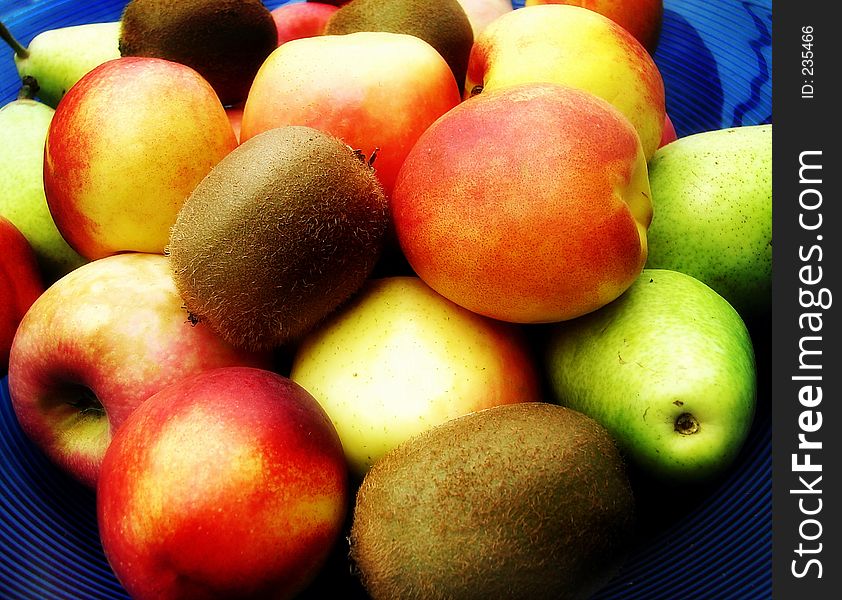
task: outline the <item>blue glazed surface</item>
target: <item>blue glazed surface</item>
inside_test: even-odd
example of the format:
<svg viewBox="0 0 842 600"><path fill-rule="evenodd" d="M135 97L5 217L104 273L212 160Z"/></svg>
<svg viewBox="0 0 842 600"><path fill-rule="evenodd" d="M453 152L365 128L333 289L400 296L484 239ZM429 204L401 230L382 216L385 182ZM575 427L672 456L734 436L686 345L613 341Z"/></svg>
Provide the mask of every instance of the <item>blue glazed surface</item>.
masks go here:
<svg viewBox="0 0 842 600"><path fill-rule="evenodd" d="M756 422L738 463L724 479L709 487L690 490L643 490L641 497L645 530L620 575L596 596L599 600L742 599L771 598L771 424L766 353L759 349L760 393ZM97 538L94 493L58 471L22 434L10 405L7 380L0 381L0 600L55 599L93 600L127 598L108 566ZM664 78L667 94L667 110L680 136L723 127L771 122L771 0L665 0L665 16L660 44L654 56ZM24 45L38 32L57 26L118 19L125 1L82 2L66 0L0 0L0 18ZM0 105L16 96L19 84L9 50L0 59ZM322 587L310 593L312 598L324 597ZM270 9L285 2L266 2Z"/></svg>

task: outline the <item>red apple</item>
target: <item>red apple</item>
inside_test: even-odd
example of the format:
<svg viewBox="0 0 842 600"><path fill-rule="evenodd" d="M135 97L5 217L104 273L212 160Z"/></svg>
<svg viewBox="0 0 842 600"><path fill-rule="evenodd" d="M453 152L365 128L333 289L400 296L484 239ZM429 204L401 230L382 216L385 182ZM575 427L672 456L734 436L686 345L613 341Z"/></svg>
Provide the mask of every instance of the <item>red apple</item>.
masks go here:
<svg viewBox="0 0 842 600"><path fill-rule="evenodd" d="M339 9L339 5L323 2L300 2L296 3L284 4L272 10L271 13L276 25L278 34L278 45L296 39L316 36L322 34L330 17Z"/></svg>
<svg viewBox="0 0 842 600"><path fill-rule="evenodd" d="M56 464L92 487L96 482L100 461L114 431L139 404L162 388L186 376L215 367L234 365L270 367L270 356L237 350L225 343L201 322L191 323L173 284L167 258L161 255L129 253L90 262L58 280L35 301L22 320L10 352L9 388L14 410L24 431Z"/></svg>
<svg viewBox="0 0 842 600"><path fill-rule="evenodd" d="M94 259L124 251L163 253L169 231L183 202L195 186L217 162L238 144L224 109L212 87L193 69L177 63L155 58L125 57L107 62L90 72L68 91L56 111L49 128L45 148L44 181L46 197L57 226L70 245L86 258Z"/></svg>
<svg viewBox="0 0 842 600"><path fill-rule="evenodd" d="M664 127L660 144L659 148L664 146L676 140L678 136L674 126L669 116L665 114L665 120Z"/></svg>
<svg viewBox="0 0 842 600"><path fill-rule="evenodd" d="M341 443L329 419L313 397L293 381L269 371L245 368L221 368L190 377L160 391L136 410L117 433L105 456L96 495L99 529L105 554L118 578L134 600L158 600L194 598L290 598L307 586L324 564L341 531L348 501L347 475Z"/></svg>
<svg viewBox="0 0 842 600"><path fill-rule="evenodd" d="M8 370L9 354L14 336L20 322L26 312L44 290L44 284L34 251L24 235L7 219L0 215L0 300L0 373L0 377L5 376Z"/></svg>
<svg viewBox="0 0 842 600"><path fill-rule="evenodd" d="M230 106L225 108L226 114L234 132L237 140L239 142L242 123L242 119L244 108L244 102L236 105Z"/></svg>
<svg viewBox="0 0 842 600"><path fill-rule="evenodd" d="M416 37L404 34L377 32L362 32L344 35L326 35L296 40L283 44L269 56L257 74L246 102L242 121L241 138L243 142L266 130L287 125L309 126L337 137L375 162L374 167L386 195L390 193L403 160L418 137L433 121L460 102L460 93L447 63L432 46Z"/></svg>
<svg viewBox="0 0 842 600"><path fill-rule="evenodd" d="M654 60L641 44L627 31L605 16L577 6L555 5L527 6L503 15L491 22L476 40L470 55L465 91L466 98L479 90L488 91L525 83L555 83L588 91L612 104L634 125L640 137L647 161L654 154L661 139L665 112L665 92L663 79Z"/></svg>
<svg viewBox="0 0 842 600"><path fill-rule="evenodd" d="M457 0L465 12L471 25L475 40L486 27L490 23L498 17L513 10L513 5L511 0Z"/></svg>
<svg viewBox="0 0 842 600"><path fill-rule="evenodd" d="M587 92L552 84L526 84L476 95L442 117L423 134L402 167L391 203L397 236L410 264L421 278L442 295L469 310L501 320L528 323L568 320L599 308L621 294L640 273L647 258L646 231L652 216L646 163L640 141L629 121L607 102Z"/></svg>
<svg viewBox="0 0 842 600"><path fill-rule="evenodd" d="M650 54L654 54L659 40L663 18L663 0L526 0L525 5L560 4L572 5L586 8L609 18L627 30L645 47Z"/></svg>

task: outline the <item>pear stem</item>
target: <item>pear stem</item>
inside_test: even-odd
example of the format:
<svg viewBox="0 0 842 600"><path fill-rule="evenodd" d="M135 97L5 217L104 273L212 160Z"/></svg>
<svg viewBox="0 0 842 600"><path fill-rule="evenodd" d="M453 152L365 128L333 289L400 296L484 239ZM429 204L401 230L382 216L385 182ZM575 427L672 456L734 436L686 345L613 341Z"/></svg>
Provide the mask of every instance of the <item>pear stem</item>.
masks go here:
<svg viewBox="0 0 842 600"><path fill-rule="evenodd" d="M2 21L0 21L0 36L14 51L17 56L21 59L25 59L29 57L30 53L28 49L20 44L14 37Z"/></svg>

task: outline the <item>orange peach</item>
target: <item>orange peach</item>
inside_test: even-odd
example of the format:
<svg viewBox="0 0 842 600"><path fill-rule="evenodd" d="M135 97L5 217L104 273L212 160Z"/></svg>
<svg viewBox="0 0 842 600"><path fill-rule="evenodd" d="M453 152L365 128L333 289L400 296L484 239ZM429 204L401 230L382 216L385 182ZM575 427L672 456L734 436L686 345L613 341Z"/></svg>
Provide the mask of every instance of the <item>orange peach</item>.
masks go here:
<svg viewBox="0 0 842 600"><path fill-rule="evenodd" d="M410 264L425 282L448 299L472 311L504 321L534 323L567 320L594 310L619 296L641 272L647 256L646 233L652 215L646 161L637 135L628 120L607 102L585 91L553 84L528 84L484 93L462 103L434 123L418 141L401 169L391 202L397 237Z"/></svg>
<svg viewBox="0 0 842 600"><path fill-rule="evenodd" d="M676 140L678 136L673 123L668 115L665 115L665 122L661 141L658 147L662 147Z"/></svg>

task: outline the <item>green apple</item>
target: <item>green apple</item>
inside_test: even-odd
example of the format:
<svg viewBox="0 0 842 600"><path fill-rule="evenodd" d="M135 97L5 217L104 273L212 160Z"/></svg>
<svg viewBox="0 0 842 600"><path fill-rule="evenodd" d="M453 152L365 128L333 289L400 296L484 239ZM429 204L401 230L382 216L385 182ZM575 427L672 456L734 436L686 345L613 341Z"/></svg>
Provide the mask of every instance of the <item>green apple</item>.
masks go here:
<svg viewBox="0 0 842 600"><path fill-rule="evenodd" d="M380 457L403 441L449 419L492 406L539 400L537 372L520 330L515 326L477 315L445 299L416 277L392 277L370 280L350 304L306 337L294 357L290 377L310 392L326 410L339 434L352 472L361 478Z"/></svg>
<svg viewBox="0 0 842 600"><path fill-rule="evenodd" d="M118 40L120 28L120 22L105 22L63 27L44 31L35 36L27 47L23 47L11 34L5 26L0 23L0 35L12 48L15 52L14 60L21 79L27 76L35 77L40 89L38 96L43 102L55 108L62 97L82 76L103 62L119 57Z"/></svg>
<svg viewBox="0 0 842 600"><path fill-rule="evenodd" d="M631 463L658 480L669 482L698 482L713 479L726 470L742 447L752 424L756 400L756 374L753 347L747 328L735 309L707 285L685 274L670 270L646 269L620 298L587 316L549 326L545 362L549 384L559 403L593 417L611 432Z"/></svg>
<svg viewBox="0 0 842 600"><path fill-rule="evenodd" d="M772 245L772 125L754 125L710 131L683 137L659 149L648 163L654 216L648 232L649 253L646 267L681 271L706 283L731 303L751 326L753 320L769 315L771 306Z"/></svg>
<svg viewBox="0 0 842 600"><path fill-rule="evenodd" d="M0 139L5 140L0 147L0 215L11 221L24 235L34 251L45 282L54 281L87 261L70 247L57 228L46 200L43 182L43 160L46 135L55 110L36 100L24 97L13 101L0 108Z"/></svg>

